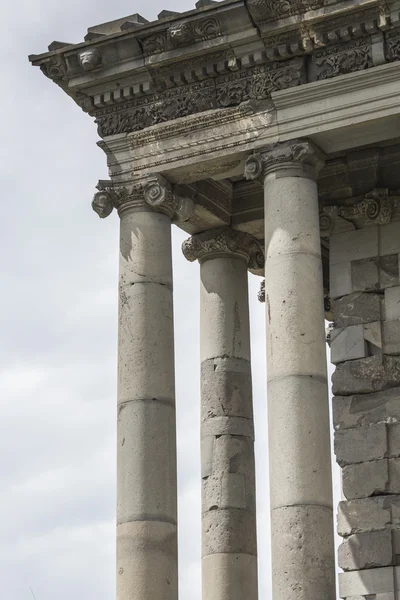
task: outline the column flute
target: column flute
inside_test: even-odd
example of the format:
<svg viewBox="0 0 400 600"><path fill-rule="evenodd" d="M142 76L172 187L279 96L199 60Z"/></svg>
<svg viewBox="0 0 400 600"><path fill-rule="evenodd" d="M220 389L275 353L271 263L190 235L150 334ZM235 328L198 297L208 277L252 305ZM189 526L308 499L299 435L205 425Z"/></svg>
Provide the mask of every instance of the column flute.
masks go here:
<svg viewBox="0 0 400 600"><path fill-rule="evenodd" d="M225 227L193 236L183 244L183 253L189 261L200 261L201 351L201 445L202 491L202 600L257 600L257 564L254 436L251 373L247 268L251 267L261 269L264 259L261 247L252 236Z"/></svg>
<svg viewBox="0 0 400 600"><path fill-rule="evenodd" d="M173 300L171 237L171 219L193 207L190 199L177 197L168 181L156 174L136 183L109 187L96 194L92 203L94 210L103 218L116 206L120 217L119 324L118 355L117 496L117 600L178 600L176 430L175 411Z"/></svg>
<svg viewBox="0 0 400 600"><path fill-rule="evenodd" d="M268 400L273 600L335 600L335 592L330 433L324 319L324 305L319 226L318 195L316 181L318 170L323 164L322 153L307 140L297 140L263 148L247 160L245 174L248 179L260 179L264 185L265 221L265 293L267 340L267 380Z"/></svg>

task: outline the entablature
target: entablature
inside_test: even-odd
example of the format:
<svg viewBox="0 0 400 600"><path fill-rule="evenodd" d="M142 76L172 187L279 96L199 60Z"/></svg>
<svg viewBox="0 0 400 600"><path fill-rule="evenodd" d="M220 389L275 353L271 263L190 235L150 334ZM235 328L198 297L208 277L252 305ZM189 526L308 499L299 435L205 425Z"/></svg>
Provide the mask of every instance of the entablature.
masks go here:
<svg viewBox="0 0 400 600"><path fill-rule="evenodd" d="M217 110L221 113L249 102L254 112L262 112L264 103L276 92L328 79L348 73L365 70L400 58L400 3L375 0L225 0L221 2L201 2L196 10L181 14L163 11L158 21L149 23L138 14L91 28L84 43L72 45L65 45L55 42L49 46L50 52L29 58L49 77L69 94L81 108L96 119L100 137L105 138L114 135L139 131L177 119Z"/></svg>

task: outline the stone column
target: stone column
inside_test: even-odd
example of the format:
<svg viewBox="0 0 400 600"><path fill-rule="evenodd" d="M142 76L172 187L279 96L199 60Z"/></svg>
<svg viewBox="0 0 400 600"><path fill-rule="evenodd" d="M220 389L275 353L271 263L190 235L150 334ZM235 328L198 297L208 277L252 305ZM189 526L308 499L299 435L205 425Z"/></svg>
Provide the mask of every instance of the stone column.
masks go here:
<svg viewBox="0 0 400 600"><path fill-rule="evenodd" d="M265 291L267 338L267 377L268 401L273 600L335 600L335 588L330 433L324 319L324 302L320 248L318 197L316 182L317 171L322 162L319 151L308 142L300 140L266 147L248 159L245 174L248 179L261 179L264 184L265 212Z"/></svg>
<svg viewBox="0 0 400 600"><path fill-rule="evenodd" d="M116 205L121 219L120 239L119 312L117 466L117 600L178 600L177 525L177 491L173 312L171 236L171 219L183 201L177 199L167 181L158 175L126 187L112 187L95 195L93 207L100 216L107 216Z"/></svg>
<svg viewBox="0 0 400 600"><path fill-rule="evenodd" d="M183 253L189 261L199 260L201 265L201 449L202 483L202 600L257 600L257 566L254 443L250 349L247 269L251 267L259 268L263 266L263 253L258 243L252 236L223 227L194 236L183 244Z"/></svg>

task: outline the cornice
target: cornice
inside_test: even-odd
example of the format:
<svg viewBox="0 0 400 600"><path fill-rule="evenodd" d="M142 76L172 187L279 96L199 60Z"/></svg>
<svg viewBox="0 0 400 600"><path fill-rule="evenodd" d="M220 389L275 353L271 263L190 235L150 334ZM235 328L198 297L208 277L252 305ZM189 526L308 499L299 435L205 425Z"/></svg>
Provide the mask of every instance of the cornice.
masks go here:
<svg viewBox="0 0 400 600"><path fill-rule="evenodd" d="M101 26L93 28L91 39L81 44L65 46L44 54L30 57L33 64L39 66L45 74L66 91L84 111L96 117L101 137L139 130L193 114L237 106L244 102L261 103L278 91L297 86L304 88L312 82L357 72L400 59L400 29L399 10L377 0L296 0L228 0L149 24L139 17L135 22L118 20L122 30L108 35L95 32L108 30Z"/></svg>

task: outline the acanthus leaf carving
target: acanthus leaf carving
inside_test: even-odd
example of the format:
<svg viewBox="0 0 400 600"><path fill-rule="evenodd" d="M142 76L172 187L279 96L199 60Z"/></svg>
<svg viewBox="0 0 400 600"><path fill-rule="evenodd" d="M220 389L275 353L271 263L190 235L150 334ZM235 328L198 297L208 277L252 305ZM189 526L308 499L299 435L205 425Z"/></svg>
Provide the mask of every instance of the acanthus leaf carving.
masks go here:
<svg viewBox="0 0 400 600"><path fill-rule="evenodd" d="M120 133L126 133L140 130L155 124L162 123L199 112L203 112L216 107L214 82L212 80L204 82L172 89L152 96L135 100L128 104L124 104L118 107L107 108L96 111L96 121L100 138Z"/></svg>
<svg viewBox="0 0 400 600"><path fill-rule="evenodd" d="M349 73L369 68L373 66L372 57L372 49L370 37L363 38L328 47L321 50L316 51L313 57L317 80L323 80Z"/></svg>
<svg viewBox="0 0 400 600"><path fill-rule="evenodd" d="M99 181L96 187L99 191L95 194L92 203L93 210L102 218L106 218L112 211L114 207L120 212L127 208L148 206L156 211L167 215L173 221L183 222L189 220L194 212L194 204L193 199L181 193L179 188L173 186L166 178L159 174L151 174L138 181L127 184L115 184L111 181Z"/></svg>
<svg viewBox="0 0 400 600"><path fill-rule="evenodd" d="M386 59L390 62L400 60L400 32L398 29L393 31L389 31L385 33L386 45Z"/></svg>
<svg viewBox="0 0 400 600"><path fill-rule="evenodd" d="M219 77L216 82L217 90L217 101L219 106L224 107L237 105L247 100L264 100L270 97L272 92L300 85L306 82L306 74L304 62L302 58L297 58L283 63L275 62L255 67L229 75Z"/></svg>
<svg viewBox="0 0 400 600"><path fill-rule="evenodd" d="M256 238L247 233L235 230L228 227L224 227L205 231L195 235L182 243L182 251L186 259L191 262L198 260L201 262L219 256L237 256L245 259L250 270L259 271L263 269L264 265L264 253L261 245Z"/></svg>
<svg viewBox="0 0 400 600"><path fill-rule="evenodd" d="M247 180L261 180L269 172L275 168L299 167L307 171L314 177L324 164L324 156L318 147L306 139L301 139L285 142L272 144L261 149L250 156L246 162L244 175Z"/></svg>

